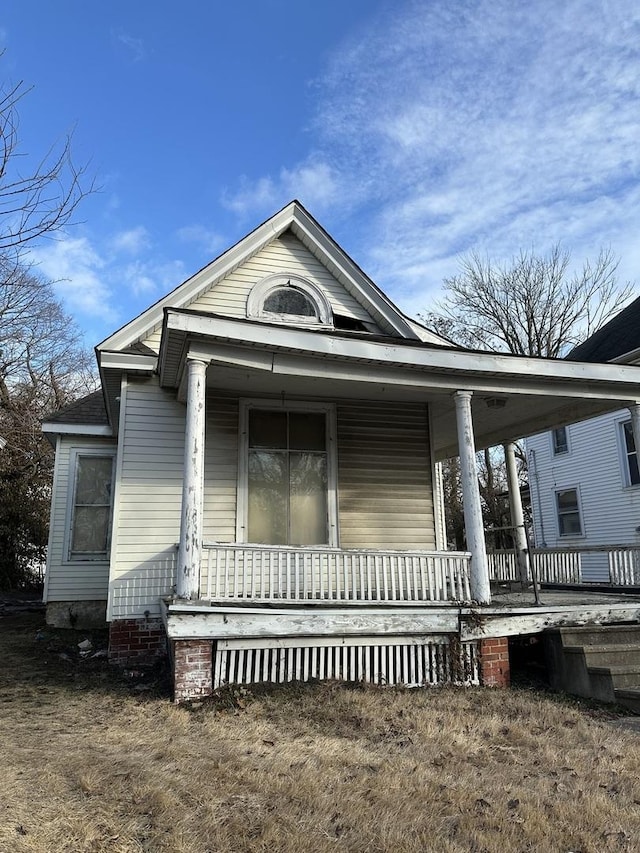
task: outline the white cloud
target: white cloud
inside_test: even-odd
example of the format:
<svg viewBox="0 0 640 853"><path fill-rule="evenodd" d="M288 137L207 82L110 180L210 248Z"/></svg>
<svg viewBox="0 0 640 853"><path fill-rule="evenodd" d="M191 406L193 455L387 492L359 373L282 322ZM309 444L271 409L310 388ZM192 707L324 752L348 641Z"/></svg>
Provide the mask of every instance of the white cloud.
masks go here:
<svg viewBox="0 0 640 853"><path fill-rule="evenodd" d="M635 259L640 198L640 7L634 0L607 3L602 0L540 0L532 4L498 0L436 0L429 2L398 2L336 48L324 76L315 84L314 153L274 175L245 179L224 201L237 214L269 213L297 194L334 231L336 221L348 235L354 256L407 311L437 292L443 277L456 272L459 254L476 248L503 259L532 246L541 251L560 239L578 263L604 246ZM631 267L622 257L621 272Z"/></svg>
<svg viewBox="0 0 640 853"><path fill-rule="evenodd" d="M226 242L224 237L219 233L202 225L197 224L181 227L176 233L179 239L186 243L192 243L198 245L208 254L213 256L217 254L226 247Z"/></svg>
<svg viewBox="0 0 640 853"><path fill-rule="evenodd" d="M132 254L137 254L149 248L151 243L148 231L144 226L137 226L137 227L119 232L111 240L111 247L117 252L124 252Z"/></svg>
<svg viewBox="0 0 640 853"><path fill-rule="evenodd" d="M135 37L130 34L123 31L113 31L112 35L116 42L124 47L129 54L133 62L138 62L146 58L147 51L143 40Z"/></svg>
<svg viewBox="0 0 640 853"><path fill-rule="evenodd" d="M266 176L252 182L245 176L241 179L239 188L234 191L227 190L222 197L223 205L240 216L245 216L250 213L269 214L296 198L311 209L321 212L337 200L342 183L334 169L325 160L309 157L306 161L290 169L282 167L277 177Z"/></svg>
<svg viewBox="0 0 640 853"><path fill-rule="evenodd" d="M107 322L115 322L118 314L112 305L113 292L103 275L105 268L105 262L86 237L71 238L67 237L41 246L34 254L38 270L46 277L54 282L56 291L69 311L87 317L98 317Z"/></svg>

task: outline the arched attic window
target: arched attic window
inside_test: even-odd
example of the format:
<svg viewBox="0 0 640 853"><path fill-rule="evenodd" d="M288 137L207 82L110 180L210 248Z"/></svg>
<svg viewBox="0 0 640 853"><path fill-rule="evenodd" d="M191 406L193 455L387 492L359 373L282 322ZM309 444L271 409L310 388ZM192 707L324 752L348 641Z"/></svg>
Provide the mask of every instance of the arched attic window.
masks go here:
<svg viewBox="0 0 640 853"><path fill-rule="evenodd" d="M250 291L247 302L247 317L272 322L290 323L300 325L332 325L332 312L329 302L319 288L299 275L283 273L270 276L257 283Z"/></svg>

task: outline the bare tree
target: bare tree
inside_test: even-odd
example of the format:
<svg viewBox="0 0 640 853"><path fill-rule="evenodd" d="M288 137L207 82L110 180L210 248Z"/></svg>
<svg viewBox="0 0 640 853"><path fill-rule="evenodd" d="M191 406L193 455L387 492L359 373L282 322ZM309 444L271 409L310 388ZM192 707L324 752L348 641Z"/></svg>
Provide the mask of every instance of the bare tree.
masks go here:
<svg viewBox="0 0 640 853"><path fill-rule="evenodd" d="M600 327L627 302L633 292L632 284L620 285L617 280L618 262L609 250L601 250L595 262L585 261L580 271L570 271L570 253L557 244L545 255L523 251L508 264L498 264L475 253L461 260L461 273L444 281L444 296L436 310L422 315L426 323L457 343L475 348L534 356L561 357Z"/></svg>
<svg viewBox="0 0 640 853"><path fill-rule="evenodd" d="M32 568L43 561L47 541L49 501L54 452L41 431L41 422L46 415L96 387L91 355L83 345L79 331L70 317L65 314L54 293L51 283L41 280L31 271L4 261L0 254L0 436L4 440L0 452L0 588L24 585L30 579Z"/></svg>
<svg viewBox="0 0 640 853"><path fill-rule="evenodd" d="M475 253L461 260L461 273L444 281L444 296L435 310L421 315L426 324L454 342L473 348L531 356L560 357L592 334L621 309L633 294L634 287L630 284L620 285L617 280L618 262L609 250L601 250L595 262L585 261L580 271L570 271L570 253L557 244L544 255L523 251L508 264L498 264ZM486 529L494 530L492 546L497 547L505 542L504 528L510 523L508 505L505 498L506 476L502 454L488 449L478 456L479 483ZM446 506L447 528L460 548L463 528L462 507L459 497L458 471L454 463L443 466L444 494L453 498ZM524 453L519 451L518 464L521 481L526 482L526 465Z"/></svg>
<svg viewBox="0 0 640 853"><path fill-rule="evenodd" d="M23 250L34 244L39 238L55 233L69 224L79 204L86 195L94 191L94 182L87 177L85 168L74 165L71 154L71 135L66 135L59 145L50 147L30 168L20 147L18 105L29 90L22 81L0 94L0 252L4 258L17 260L22 257Z"/></svg>

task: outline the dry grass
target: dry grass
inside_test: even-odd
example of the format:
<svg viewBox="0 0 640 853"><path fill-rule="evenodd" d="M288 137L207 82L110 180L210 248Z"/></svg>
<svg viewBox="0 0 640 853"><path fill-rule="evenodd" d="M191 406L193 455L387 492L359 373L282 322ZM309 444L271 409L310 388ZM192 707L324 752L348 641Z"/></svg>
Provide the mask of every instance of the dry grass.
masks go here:
<svg viewBox="0 0 640 853"><path fill-rule="evenodd" d="M527 691L438 690L403 691L350 688L332 685L266 690L256 694L230 693L220 702L191 709L173 707L161 691L136 693L104 664L81 664L62 660L35 637L41 617L0 620L0 742L3 746L0 780L0 851L6 853L81 851L200 853L207 851L392 851L396 853L468 851L640 851L640 735L610 726L606 712Z"/></svg>

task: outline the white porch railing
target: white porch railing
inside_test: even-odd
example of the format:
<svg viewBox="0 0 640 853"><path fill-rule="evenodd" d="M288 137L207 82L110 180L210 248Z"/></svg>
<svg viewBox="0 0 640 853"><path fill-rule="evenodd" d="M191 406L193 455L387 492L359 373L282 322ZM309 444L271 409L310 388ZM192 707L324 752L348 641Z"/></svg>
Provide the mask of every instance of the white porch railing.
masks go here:
<svg viewBox="0 0 640 853"><path fill-rule="evenodd" d="M354 550L314 547L295 547L204 543L201 573L201 598L208 600L233 599L275 600L299 600L320 599L334 601L470 601L469 572L470 555L465 552L446 552Z"/></svg>
<svg viewBox="0 0 640 853"><path fill-rule="evenodd" d="M624 545L604 545L572 549L532 549L530 556L539 581L543 583L563 583L572 584L586 582L597 583L598 581L615 585L628 586L640 585L640 547ZM514 551L496 551L488 553L490 579L496 581L519 581L518 568Z"/></svg>

